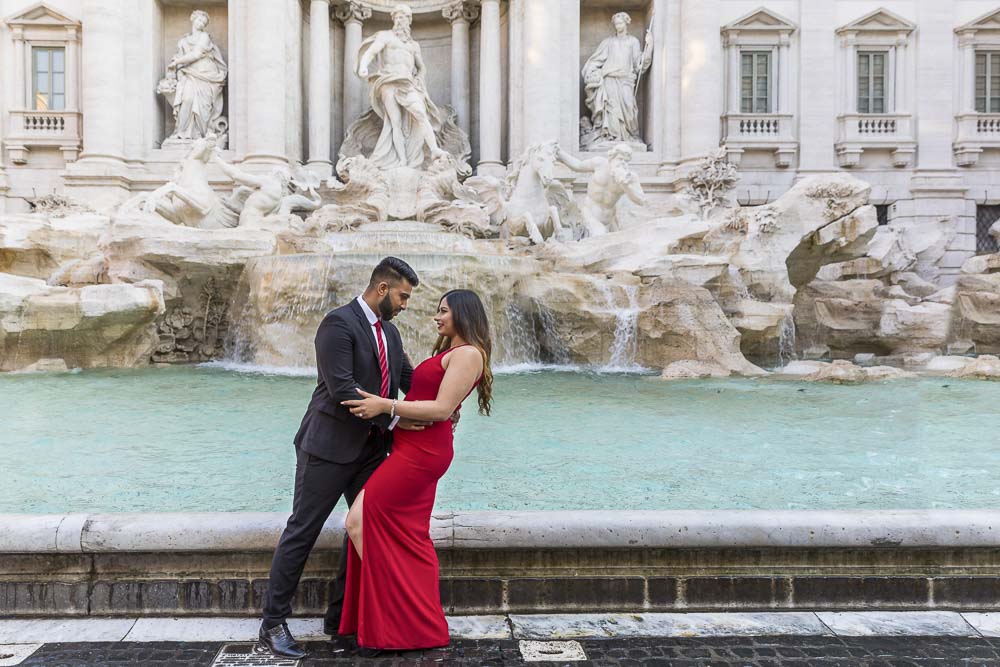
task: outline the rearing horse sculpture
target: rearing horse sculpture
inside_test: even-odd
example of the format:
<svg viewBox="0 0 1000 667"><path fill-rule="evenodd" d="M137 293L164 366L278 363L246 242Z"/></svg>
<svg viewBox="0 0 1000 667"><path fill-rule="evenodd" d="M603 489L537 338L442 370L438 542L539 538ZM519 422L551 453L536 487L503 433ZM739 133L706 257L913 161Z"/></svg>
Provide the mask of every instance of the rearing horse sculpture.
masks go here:
<svg viewBox="0 0 1000 667"><path fill-rule="evenodd" d="M571 236L571 230L562 223L558 205L571 206L572 200L563 186L553 177L558 145L553 141L532 145L513 163L504 182L488 177L478 177L467 179L465 185L477 191L486 203L493 223L499 226L501 238L521 237L526 236L535 244L540 245L550 238L561 240Z"/></svg>

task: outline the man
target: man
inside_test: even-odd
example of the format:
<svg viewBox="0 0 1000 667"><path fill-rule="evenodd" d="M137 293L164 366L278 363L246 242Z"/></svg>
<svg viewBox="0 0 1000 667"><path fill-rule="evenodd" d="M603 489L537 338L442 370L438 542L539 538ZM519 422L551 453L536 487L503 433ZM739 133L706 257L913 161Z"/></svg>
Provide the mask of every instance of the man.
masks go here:
<svg viewBox="0 0 1000 667"><path fill-rule="evenodd" d="M599 236L621 228L616 216L616 205L623 195L636 204L642 206L646 202L644 192L637 176L631 169L629 163L632 157L632 149L627 143L617 143L609 150L607 159L599 156L583 160L578 159L559 148L557 154L558 160L574 171L594 174L588 183L586 196L581 207L581 213L589 236Z"/></svg>
<svg viewBox="0 0 1000 667"><path fill-rule="evenodd" d="M357 299L327 314L318 329L315 341L319 380L294 441L297 459L292 513L277 546L272 563L259 636L261 644L277 656L299 659L307 655L288 630L285 620L291 612L291 601L310 551L328 517L343 494L351 505L371 474L386 457L393 428L424 429L426 422L391 419L385 414L366 421L353 416L340 402L359 398L358 388L378 395L395 398L399 390L408 391L413 370L403 351L400 333L390 320L406 308L412 291L420 282L410 265L395 257L386 257L374 268L367 289ZM346 580L347 542L346 534L338 574L324 622L325 633L337 634Z"/></svg>
<svg viewBox="0 0 1000 667"><path fill-rule="evenodd" d="M382 130L370 159L381 168L404 167L419 168L424 164L424 146L428 149L432 158L443 151L438 146L434 128L441 126L445 119L443 114L434 104L426 90L424 65L419 44L411 36L412 10L406 5L398 5L392 10L393 29L378 31L361 44L357 75L369 81L371 105L376 114L382 119Z"/></svg>

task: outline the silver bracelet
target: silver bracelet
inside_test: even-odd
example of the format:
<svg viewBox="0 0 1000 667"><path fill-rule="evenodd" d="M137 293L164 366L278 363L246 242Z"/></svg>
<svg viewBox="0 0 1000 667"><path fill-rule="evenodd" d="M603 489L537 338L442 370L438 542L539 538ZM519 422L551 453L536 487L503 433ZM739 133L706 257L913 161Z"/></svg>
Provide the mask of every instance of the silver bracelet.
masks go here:
<svg viewBox="0 0 1000 667"><path fill-rule="evenodd" d="M395 417L395 412L397 401L399 399L393 399L391 409L390 415L390 419L394 419Z"/></svg>

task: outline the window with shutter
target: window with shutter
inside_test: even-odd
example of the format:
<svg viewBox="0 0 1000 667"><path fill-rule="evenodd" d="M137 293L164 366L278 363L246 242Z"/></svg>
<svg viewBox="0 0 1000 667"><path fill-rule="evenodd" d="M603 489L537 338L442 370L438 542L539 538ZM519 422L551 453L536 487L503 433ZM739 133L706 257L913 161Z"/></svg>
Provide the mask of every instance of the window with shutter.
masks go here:
<svg viewBox="0 0 1000 667"><path fill-rule="evenodd" d="M741 100L740 107L741 113L770 113L772 108L771 101L771 51L741 51Z"/></svg>

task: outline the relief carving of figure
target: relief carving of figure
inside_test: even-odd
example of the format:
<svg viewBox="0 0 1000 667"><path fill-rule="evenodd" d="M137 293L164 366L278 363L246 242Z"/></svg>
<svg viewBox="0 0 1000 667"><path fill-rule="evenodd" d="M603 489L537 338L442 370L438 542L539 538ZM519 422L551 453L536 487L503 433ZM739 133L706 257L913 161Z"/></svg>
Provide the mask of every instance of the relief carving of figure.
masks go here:
<svg viewBox="0 0 1000 667"><path fill-rule="evenodd" d="M645 47L641 46L638 39L627 32L631 19L626 12L618 12L612 19L616 35L605 38L586 62L582 71L586 104L591 114L588 136L582 139L585 148L608 141L618 142L641 143L639 135L639 114L636 99L639 79L651 64L653 42L651 32L647 30Z"/></svg>
<svg viewBox="0 0 1000 667"><path fill-rule="evenodd" d="M618 201L624 196L636 204L642 206L647 202L637 175L631 169L629 163L633 153L631 147L625 143L620 143L613 146L605 157L595 157L584 160L578 159L559 148L557 154L558 160L574 171L593 174L587 185L587 193L581 208L581 214L588 236L598 236L623 228L616 214Z"/></svg>
<svg viewBox="0 0 1000 667"><path fill-rule="evenodd" d="M228 69L219 49L205 30L210 18L205 11L197 10L191 14L192 31L179 40L176 54L168 63L165 78L160 81L156 91L169 97L175 124L169 139L190 140L204 137L210 133L224 133L228 124L222 116L224 103L223 90L227 79Z"/></svg>
<svg viewBox="0 0 1000 667"><path fill-rule="evenodd" d="M404 167L419 168L425 163L425 147L432 158L443 151L439 146L435 132L448 118L434 103L427 92L425 80L425 67L419 44L412 37L410 31L412 12L408 6L400 4L392 10L393 29L378 32L361 43L357 74L369 82L371 107L383 123L375 148L369 159L380 168Z"/></svg>

